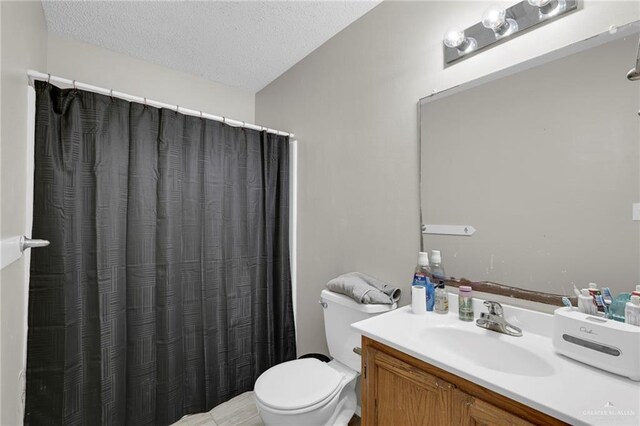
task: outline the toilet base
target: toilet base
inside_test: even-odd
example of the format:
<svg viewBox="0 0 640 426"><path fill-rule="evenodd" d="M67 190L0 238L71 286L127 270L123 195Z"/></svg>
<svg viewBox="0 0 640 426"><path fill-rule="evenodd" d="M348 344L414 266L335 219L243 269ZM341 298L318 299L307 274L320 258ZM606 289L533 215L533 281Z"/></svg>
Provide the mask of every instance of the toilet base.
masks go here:
<svg viewBox="0 0 640 426"><path fill-rule="evenodd" d="M344 397L340 402L338 407L336 407L335 414L330 421L326 423L326 425L347 426L349 422L355 413L357 404L357 399L355 391L355 380L344 388L351 388L349 394Z"/></svg>

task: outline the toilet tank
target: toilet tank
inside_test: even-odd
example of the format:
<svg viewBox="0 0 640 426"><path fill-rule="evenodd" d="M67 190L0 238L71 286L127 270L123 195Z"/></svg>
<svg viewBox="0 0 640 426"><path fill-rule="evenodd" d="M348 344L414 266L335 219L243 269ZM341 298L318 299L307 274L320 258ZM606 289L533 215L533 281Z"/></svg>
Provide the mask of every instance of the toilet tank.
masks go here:
<svg viewBox="0 0 640 426"><path fill-rule="evenodd" d="M361 348L361 334L351 328L351 324L394 309L398 305L364 304L357 303L349 297L325 289L321 293L321 302L323 302L325 333L330 355L343 364L356 371L361 372L361 357L352 350L356 347Z"/></svg>

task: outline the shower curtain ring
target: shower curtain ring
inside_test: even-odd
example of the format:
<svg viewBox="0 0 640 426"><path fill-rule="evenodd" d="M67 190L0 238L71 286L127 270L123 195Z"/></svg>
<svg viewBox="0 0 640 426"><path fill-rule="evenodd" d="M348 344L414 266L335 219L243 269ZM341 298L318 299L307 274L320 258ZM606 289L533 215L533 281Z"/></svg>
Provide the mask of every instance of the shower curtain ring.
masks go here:
<svg viewBox="0 0 640 426"><path fill-rule="evenodd" d="M113 93L113 89L110 89L110 97L112 101L114 100Z"/></svg>
<svg viewBox="0 0 640 426"><path fill-rule="evenodd" d="M50 84L51 75L52 74L48 73L47 84Z"/></svg>
<svg viewBox="0 0 640 426"><path fill-rule="evenodd" d="M77 91L76 83L76 79L75 81L74 79L72 83L74 91Z"/></svg>
<svg viewBox="0 0 640 426"><path fill-rule="evenodd" d="M200 116L201 120L203 117L203 113L204 112L200 111Z"/></svg>
<svg viewBox="0 0 640 426"><path fill-rule="evenodd" d="M176 112L175 110L176 114L179 113L179 105L176 105Z"/></svg>
<svg viewBox="0 0 640 426"><path fill-rule="evenodd" d="M143 103L145 110L147 107L147 99L148 98L144 97L144 105Z"/></svg>
<svg viewBox="0 0 640 426"><path fill-rule="evenodd" d="M223 118L222 122L224 123L222 124L226 124L226 117L223 116L222 118Z"/></svg>

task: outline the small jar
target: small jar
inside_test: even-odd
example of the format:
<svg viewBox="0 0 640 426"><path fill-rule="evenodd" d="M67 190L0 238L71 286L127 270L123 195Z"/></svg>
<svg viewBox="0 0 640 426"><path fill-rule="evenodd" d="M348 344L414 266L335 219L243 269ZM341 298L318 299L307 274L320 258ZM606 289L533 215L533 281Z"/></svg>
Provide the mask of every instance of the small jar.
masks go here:
<svg viewBox="0 0 640 426"><path fill-rule="evenodd" d="M472 287L468 286L459 286L459 297L458 301L459 309L459 319L463 321L473 321L474 317L473 304L472 291Z"/></svg>

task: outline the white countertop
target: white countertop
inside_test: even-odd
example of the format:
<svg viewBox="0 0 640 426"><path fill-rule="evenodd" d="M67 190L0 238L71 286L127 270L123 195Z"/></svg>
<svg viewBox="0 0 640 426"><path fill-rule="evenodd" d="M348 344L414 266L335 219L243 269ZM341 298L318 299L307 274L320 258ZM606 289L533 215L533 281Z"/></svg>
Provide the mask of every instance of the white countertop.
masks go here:
<svg viewBox="0 0 640 426"><path fill-rule="evenodd" d="M429 312L424 315L415 315L408 306L351 325L361 334L456 375L573 425L640 425L640 383L581 363L555 353L552 344L552 315L527 310L503 305L507 321L523 329L523 337L508 336L476 326L474 322L460 322L457 313L457 295L450 295L450 314L444 315ZM474 351L474 342L489 338L489 348L495 348L494 352L486 349ZM474 305L477 320L480 311L485 311L481 301L476 299ZM439 340L430 339L430 334L441 339L448 332L447 344L433 344Z"/></svg>

